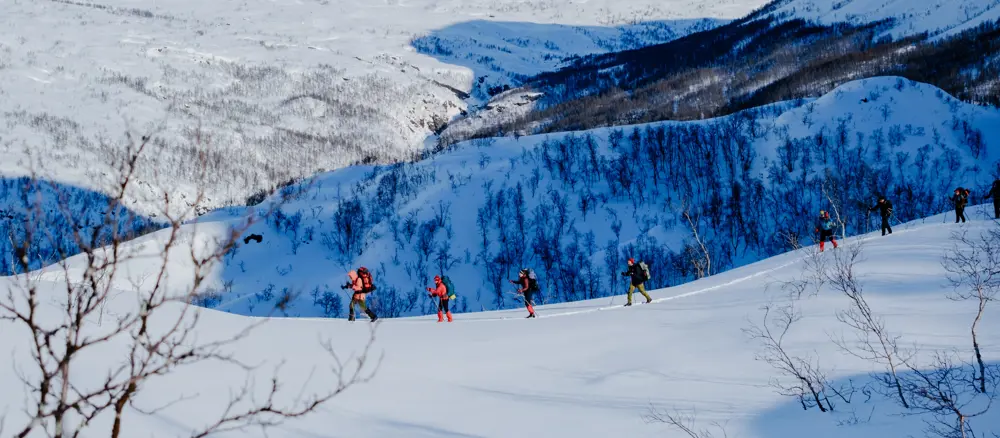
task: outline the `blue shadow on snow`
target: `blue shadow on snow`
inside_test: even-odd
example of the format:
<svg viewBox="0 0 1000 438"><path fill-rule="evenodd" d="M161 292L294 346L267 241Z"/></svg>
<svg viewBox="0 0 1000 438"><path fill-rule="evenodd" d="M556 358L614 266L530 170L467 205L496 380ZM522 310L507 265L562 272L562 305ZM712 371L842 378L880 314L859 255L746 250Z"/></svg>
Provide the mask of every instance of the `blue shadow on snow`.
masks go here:
<svg viewBox="0 0 1000 438"><path fill-rule="evenodd" d="M805 411L797 399L788 397L786 402L764 412L753 419L750 426L754 436L771 437L797 437L807 435L811 438L875 437L910 437L937 436L927 431L928 425L933 424L939 428L954 424L954 416L946 413L939 417L924 413L917 415L915 410L905 412L894 398L880 394L881 390L871 392L870 397L859 390L854 393L849 404L838 398L834 398L834 411L824 413L813 407ZM986 414L968 420L968 426L979 435L987 436L1000 431L1000 413L994 405ZM875 389L879 384L872 375L864 374L837 379L833 383L833 387L848 387L861 388L868 384ZM968 404L967 413L975 412L986 399L984 395L974 393L971 388L962 386L958 394L952 394L956 399ZM899 374L902 381L918 380L917 375L912 371ZM954 368L949 371L967 376L971 368L967 366L963 368ZM943 369L922 371L928 375L941 376ZM987 362L986 366L996 371L1000 362ZM913 406L915 401L911 396L909 403Z"/></svg>
<svg viewBox="0 0 1000 438"><path fill-rule="evenodd" d="M33 180L27 177L0 178L0 275L10 275L22 272L21 263L16 260L25 254L29 270L39 269L79 253L80 249L73 236L73 229L78 230L82 240L96 247L110 243L115 234L122 239L127 240L164 227L159 222L139 214L120 204L112 204L110 197L102 193L74 186L52 182ZM95 227L104 223L106 218L119 224L116 231L111 227L103 227L99 233L94 234ZM27 238L27 251L21 250Z"/></svg>

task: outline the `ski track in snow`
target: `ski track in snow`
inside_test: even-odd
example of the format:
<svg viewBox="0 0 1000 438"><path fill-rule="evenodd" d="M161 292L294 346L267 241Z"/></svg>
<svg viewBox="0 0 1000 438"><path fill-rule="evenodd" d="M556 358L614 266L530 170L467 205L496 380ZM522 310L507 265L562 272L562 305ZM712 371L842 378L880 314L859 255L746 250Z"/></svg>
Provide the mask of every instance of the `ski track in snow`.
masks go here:
<svg viewBox="0 0 1000 438"><path fill-rule="evenodd" d="M654 298L651 303L635 302L634 306L662 303L703 294L733 286L774 273L804 261L810 255L803 255L774 267L754 272L726 282L662 298ZM842 240L838 241L839 248L830 248L827 252L834 251L847 246L860 244L875 239L904 234L924 228L944 225L948 225L947 220L942 224L915 225L911 224L897 224L901 227L889 236L882 236L877 231L858 236L849 236L846 241ZM455 313L455 323L489 322L526 319L524 316L480 317L473 316L494 313L513 313L524 309L506 309L498 311ZM613 310L624 310L626 306L613 304L605 306L575 306L585 308L581 310L569 310L543 314L537 314L536 319L564 317ZM392 321L392 323L438 323L432 318L434 315L396 318L379 318L380 321ZM810 245L775 257L785 257L806 251L814 251L819 245ZM740 271L753 269L753 266L762 262L756 263L729 271L716 274L706 278L718 277ZM562 308L571 307L578 302L551 304L547 309L556 310ZM669 291L675 288L664 288L648 291L651 295L657 292ZM700 282L693 282L675 287L682 288ZM616 295L611 297L612 302L625 295ZM296 318L304 320L321 320L324 318ZM546 309L544 305L535 305L540 309ZM642 297L639 292L635 290L635 296ZM924 220L925 224L931 218Z"/></svg>

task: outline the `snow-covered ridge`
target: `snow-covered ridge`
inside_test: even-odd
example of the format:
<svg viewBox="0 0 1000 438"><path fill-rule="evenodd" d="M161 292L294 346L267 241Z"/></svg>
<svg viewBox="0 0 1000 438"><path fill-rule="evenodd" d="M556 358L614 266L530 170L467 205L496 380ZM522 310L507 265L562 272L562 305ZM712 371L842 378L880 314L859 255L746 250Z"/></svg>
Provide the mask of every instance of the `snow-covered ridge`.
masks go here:
<svg viewBox="0 0 1000 438"><path fill-rule="evenodd" d="M431 0L378 2L347 0L312 2L288 1L194 1L146 2L125 0L85 1L12 1L5 2L0 19L0 134L1 172L8 176L24 174L32 166L64 183L98 190L106 155L121 147L126 129L142 135L154 132L170 147L146 164L140 179L159 189L190 194L198 148L208 148L216 177L208 197L213 205L235 200L293 177L373 159L387 162L411 158L422 149L425 138L466 107L461 94L471 92L478 76L475 65L452 65L416 51L413 42L443 32L458 57L493 57L505 61L508 50L531 51L517 46L521 39L549 47L545 59L527 56L505 70L524 75L553 67L562 57L615 48L613 40L631 35L628 45L641 44L638 21L652 21L651 28L667 29L646 41L655 42L694 31L697 27L670 25L673 20L686 23L703 19L734 19L761 5L764 0L722 0L708 4L694 0L654 1L650 0L555 2L548 0L518 1L479 0L458 2ZM150 211L155 200L136 192L140 211ZM484 33L461 33L462 23L476 22ZM482 40L485 33L499 43L486 46Z"/></svg>
<svg viewBox="0 0 1000 438"><path fill-rule="evenodd" d="M836 209L850 234L869 231L875 224L866 211L880 193L894 200L898 220L909 220L948 209L948 197L956 186L971 187L979 200L992 181L991 171L1000 156L1000 112L963 103L931 86L896 78L878 78L845 84L829 94L799 106L783 103L714 120L682 123L665 123L555 135L473 141L421 162L391 166L355 166L311 179L305 194L247 232L263 235L263 242L241 243L227 258L198 304L246 315L271 315L279 301L285 316L342 316L345 305L340 287L348 270L362 265L374 270L379 290L372 298L385 317L432 313L435 305L423 292L433 275L443 272L452 277L459 291L458 311L466 312L519 306L506 282L522 266L532 266L542 278L544 302L577 301L621 292L622 260L630 255L648 261L657 274L652 286L676 285L694 279L705 264L684 212L688 212L708 249L713 274L788 250L788 241L811 242L814 218L818 211ZM240 208L205 215L199 222L222 225L245 213Z"/></svg>
<svg viewBox="0 0 1000 438"><path fill-rule="evenodd" d="M778 0L769 14L780 17L799 18L827 25L844 22L855 24L862 24L885 20L895 20L895 25L886 33L896 38L925 33L935 36L946 36L973 28L983 23L996 22L1000 17L1000 1L992 0Z"/></svg>

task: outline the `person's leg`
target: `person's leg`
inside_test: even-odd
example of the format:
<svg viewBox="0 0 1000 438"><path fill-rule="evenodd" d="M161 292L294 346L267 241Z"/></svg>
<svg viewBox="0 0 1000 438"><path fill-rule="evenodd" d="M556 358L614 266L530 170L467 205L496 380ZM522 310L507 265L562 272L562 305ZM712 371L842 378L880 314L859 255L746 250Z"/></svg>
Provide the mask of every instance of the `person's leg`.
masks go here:
<svg viewBox="0 0 1000 438"><path fill-rule="evenodd" d="M529 317L533 317L534 315L533 302L532 298L533 294L534 293L529 291L524 293L525 306L529 313Z"/></svg>
<svg viewBox="0 0 1000 438"><path fill-rule="evenodd" d="M350 301L349 308L349 321L351 321L355 320L355 305L357 304L358 300L352 297L352 300Z"/></svg>
<svg viewBox="0 0 1000 438"><path fill-rule="evenodd" d="M368 307L364 299L362 299L359 304L362 309L365 313L370 319L373 323L377 318L377 316L375 313L372 309Z"/></svg>
<svg viewBox="0 0 1000 438"><path fill-rule="evenodd" d="M993 205L994 207L995 219L1000 219L1000 199L996 200L995 199Z"/></svg>
<svg viewBox="0 0 1000 438"><path fill-rule="evenodd" d="M438 322L443 322L444 311L446 304L446 300L444 299L440 299L439 302L438 310L437 314L438 318Z"/></svg>
<svg viewBox="0 0 1000 438"><path fill-rule="evenodd" d="M830 239L832 244L834 248L837 248L838 246L836 239L834 234L831 234Z"/></svg>
<svg viewBox="0 0 1000 438"><path fill-rule="evenodd" d="M638 285L638 289L642 295L646 298L646 303L651 303L652 299L646 290L643 282L643 284Z"/></svg>
<svg viewBox="0 0 1000 438"><path fill-rule="evenodd" d="M957 207L955 208L955 212L956 218L955 223L959 223L962 215L961 208Z"/></svg>
<svg viewBox="0 0 1000 438"><path fill-rule="evenodd" d="M966 217L964 213L965 206L964 208L964 206L959 209L959 217L961 218L961 222L966 222Z"/></svg>
<svg viewBox="0 0 1000 438"><path fill-rule="evenodd" d="M453 322L453 318L452 313L450 310L450 299L444 299L443 302L443 308L447 318L448 322Z"/></svg>
<svg viewBox="0 0 1000 438"><path fill-rule="evenodd" d="M633 297L633 293L636 287L636 286L630 283L629 287L627 291L627 305L633 304L632 303Z"/></svg>

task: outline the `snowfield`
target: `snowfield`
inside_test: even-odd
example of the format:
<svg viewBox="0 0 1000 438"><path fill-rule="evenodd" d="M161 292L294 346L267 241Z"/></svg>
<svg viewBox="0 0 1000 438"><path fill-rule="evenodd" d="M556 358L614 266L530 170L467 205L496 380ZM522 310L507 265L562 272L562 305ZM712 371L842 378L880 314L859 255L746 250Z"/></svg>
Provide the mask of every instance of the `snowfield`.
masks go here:
<svg viewBox="0 0 1000 438"><path fill-rule="evenodd" d="M877 395L869 399L857 393L851 404L839 403L835 413L804 412L795 399L778 396L768 382L778 375L763 362L753 360L760 348L741 331L762 318L761 306L788 300L778 283L799 278L814 247L808 247L682 286L653 291L654 304L622 308L622 297L538 307L539 319L523 320L523 310L456 315L456 323L439 324L429 317L384 320L377 325L375 351L385 355L372 381L352 388L314 414L266 431L268 437L501 437L524 436L569 437L685 437L684 433L642 419L650 410L694 412L697 427L710 428L710 422L721 422L729 436L760 438L801 436L804 431L817 438L852 437L922 436L923 417L899 417L892 403ZM951 218L938 216L900 226L889 238L871 234L849 239L846 245L864 245L864 261L856 268L871 306L903 344L919 346L922 353L953 348L965 357L971 355L968 328L975 313L975 303L950 301L941 259L956 231L979 233L997 225L975 207L970 224L952 225ZM323 372L331 360L316 342L329 339L342 355L357 351L369 335L369 323L326 319L271 319L230 350L239 358L259 365L258 378L265 378L279 364L291 396L333 384ZM222 364L204 362L149 381L125 415L124 436L184 436L220 413L230 392L244 382L242 371ZM827 285L815 296L798 300L802 316L784 340L790 353L815 355L834 382L868 382L868 373L881 369L840 351L829 338L848 333L835 316L849 301ZM0 320L0 354L16 359L0 369L0 413L7 413L7 428L20 428L25 397L16 373L28 370L26 332ZM262 320L203 309L197 331L199 342L207 342ZM120 339L84 357L73 384L84 386L117 365ZM979 328L986 361L1000 361L1000 314L990 306ZM135 292L121 291L108 306L107 318L134 308ZM971 421L978 432L1000 431L1000 416L990 414ZM58 272L31 274L41 281L43 291L59 294ZM106 415L92 423L87 436L103 435L111 421ZM139 414L134 409L152 409L167 405L166 409L152 417ZM265 436L257 429L219 436ZM179 306L163 310L164 322ZM819 257L833 258L837 254L830 250ZM68 262L79 266L79 257Z"/></svg>
<svg viewBox="0 0 1000 438"><path fill-rule="evenodd" d="M141 180L155 187L191 197L197 178L194 165L204 149L215 177L208 193L211 206L239 204L253 192L299 176L363 161L391 162L410 159L424 149L424 139L466 108L466 93L483 96L482 87L508 83L520 76L556 67L564 57L639 46L664 41L741 16L762 5L765 0L585 1L349 1L143 1L7 0L0 17L0 139L0 174L19 177L33 169L62 183L102 191L108 156L123 149L126 131L138 136L153 133L168 146L165 153L150 159ZM429 41L447 49L453 59L443 61L419 50ZM159 200L137 189L138 210L148 214Z"/></svg>

